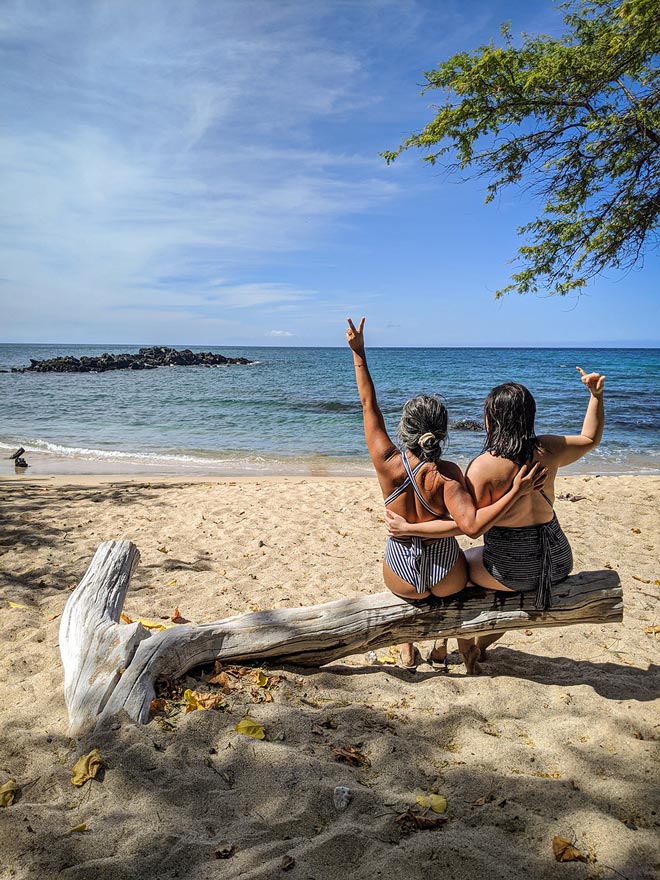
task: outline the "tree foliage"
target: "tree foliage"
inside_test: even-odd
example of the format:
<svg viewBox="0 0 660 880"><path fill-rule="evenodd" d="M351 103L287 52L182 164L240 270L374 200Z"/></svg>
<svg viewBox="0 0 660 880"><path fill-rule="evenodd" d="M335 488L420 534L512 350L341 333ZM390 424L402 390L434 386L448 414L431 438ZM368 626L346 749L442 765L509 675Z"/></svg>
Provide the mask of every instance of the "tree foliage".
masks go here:
<svg viewBox="0 0 660 880"><path fill-rule="evenodd" d="M645 252L659 243L660 219L660 0L576 0L563 4L566 33L559 38L524 35L520 46L514 46L508 25L502 25L503 46L491 44L470 52L459 53L426 74L425 91L439 89L447 96L434 118L421 132L406 139L396 151L382 153L388 163L409 147L425 150L424 161L489 179L485 201L490 203L506 184L520 184L543 196L538 218L518 229L524 240L518 251L519 270L496 296L512 291L527 293L544 289L561 294L584 287L588 280L608 268L629 268L641 262Z"/></svg>

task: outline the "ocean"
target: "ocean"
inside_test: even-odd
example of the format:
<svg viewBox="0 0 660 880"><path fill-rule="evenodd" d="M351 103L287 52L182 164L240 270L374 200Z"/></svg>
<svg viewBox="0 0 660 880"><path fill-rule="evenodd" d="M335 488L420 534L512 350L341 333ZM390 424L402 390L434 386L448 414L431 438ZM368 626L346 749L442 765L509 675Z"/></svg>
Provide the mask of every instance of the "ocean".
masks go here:
<svg viewBox="0 0 660 880"><path fill-rule="evenodd" d="M0 441L1 473L14 472L7 455L19 446L25 447L30 473L195 474L251 475L272 474L356 475L373 474L365 446L349 348L229 347L175 345L198 351L208 350L251 359L254 364L216 367L164 367L155 370L76 374L0 372ZM369 363L388 429L393 437L404 400L419 393L439 393L446 399L451 425L462 419L482 420L482 400L493 386L505 381L522 381L536 397L538 433L579 434L588 397L575 367L606 373L606 428L601 447L565 471L575 473L660 473L660 349L393 348L368 350ZM30 359L138 351L139 346L0 344L0 370L29 365ZM445 456L464 466L482 447L483 433L453 429Z"/></svg>

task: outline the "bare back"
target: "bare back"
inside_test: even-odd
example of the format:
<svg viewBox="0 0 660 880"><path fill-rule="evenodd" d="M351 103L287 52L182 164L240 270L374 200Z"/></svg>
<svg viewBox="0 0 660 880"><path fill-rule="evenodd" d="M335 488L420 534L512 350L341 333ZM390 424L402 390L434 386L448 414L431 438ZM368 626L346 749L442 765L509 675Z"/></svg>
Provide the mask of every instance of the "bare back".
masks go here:
<svg viewBox="0 0 660 880"><path fill-rule="evenodd" d="M570 438L557 435L539 435L540 447L536 450L531 463L538 463L547 469L546 480L542 492L535 492L519 497L498 520L498 526L514 528L545 523L550 521L553 516L552 506L555 496L555 480L558 470L564 463L565 449ZM484 507L498 500L510 489L519 466L510 460L484 452L470 463L466 472L466 480L479 508Z"/></svg>
<svg viewBox="0 0 660 880"><path fill-rule="evenodd" d="M414 523L428 522L436 518L449 516L444 497L444 492L447 481L459 480L463 481L461 470L454 462L441 461L437 464L428 463L417 472L416 479L417 486L433 513L426 509L410 484L400 495L387 505L389 509ZM407 481L408 475L398 450L391 457L384 461L375 463L380 486L385 500ZM411 468L415 469L420 462L412 453L402 453L407 455Z"/></svg>

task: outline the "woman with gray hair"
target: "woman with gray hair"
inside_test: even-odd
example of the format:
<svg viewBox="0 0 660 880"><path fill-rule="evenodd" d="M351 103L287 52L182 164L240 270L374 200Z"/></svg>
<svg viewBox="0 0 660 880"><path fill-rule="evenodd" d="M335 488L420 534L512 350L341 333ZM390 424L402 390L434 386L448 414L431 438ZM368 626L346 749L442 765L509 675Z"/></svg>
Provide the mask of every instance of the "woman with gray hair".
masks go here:
<svg viewBox="0 0 660 880"><path fill-rule="evenodd" d="M400 448L389 438L366 361L363 316L358 328L348 318L347 341L352 351L357 385L363 412L366 443L377 474L387 509L416 524L435 520L434 538L430 539L416 537L388 538L383 567L384 583L396 595L409 601L419 601L431 596L445 597L460 592L467 584L467 563L454 536L462 533L476 538L489 528L518 498L542 486L545 472L538 466L520 468L507 492L493 504L478 509L466 486L462 472L458 465L442 458L448 423L446 407L438 397L430 395L417 396L405 403L399 427ZM414 645L407 644L400 647L402 665L410 667L415 665ZM446 648L436 646L428 659L442 663L446 656Z"/></svg>

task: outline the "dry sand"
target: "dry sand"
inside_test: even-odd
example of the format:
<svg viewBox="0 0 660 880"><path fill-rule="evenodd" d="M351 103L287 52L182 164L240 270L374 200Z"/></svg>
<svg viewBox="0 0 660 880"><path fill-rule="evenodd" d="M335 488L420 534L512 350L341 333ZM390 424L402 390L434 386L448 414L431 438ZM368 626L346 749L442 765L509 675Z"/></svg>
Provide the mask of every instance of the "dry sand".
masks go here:
<svg viewBox="0 0 660 880"><path fill-rule="evenodd" d="M586 496L581 501L558 500L557 512L574 548L576 570L612 567L622 575L626 610L624 624L511 633L492 652L482 677L467 678L456 654L448 676L423 664L414 672L387 665L369 666L358 656L318 671L265 667L285 678L272 690L273 702L253 702L250 686L230 692L225 711L198 711L139 727L123 716L107 731L76 740L68 737L58 645L59 614L101 540L126 536L137 544L143 556L124 607L129 616L170 617L176 605L187 619L203 623L249 609L303 605L381 590L382 504L375 480L258 479L190 482L60 478L1 481L0 677L0 784L14 777L22 790L15 804L0 810L0 878L260 878L507 878L660 877L659 638L644 631L660 624L658 556L660 477L574 477L558 480L557 492ZM448 800L447 821L441 829L404 834L395 818L429 792L442 794ZM70 771L79 755L99 746L106 765L104 778L74 789ZM557 864L551 849L555 834L572 840L592 861ZM369 766L351 767L333 760L331 745L354 745L368 758ZM267 740L258 742L234 730L246 713L266 727ZM348 785L354 797L345 812L333 806L333 789ZM199 670L183 684L201 688ZM83 822L87 831L67 833Z"/></svg>

